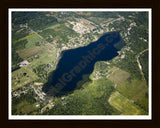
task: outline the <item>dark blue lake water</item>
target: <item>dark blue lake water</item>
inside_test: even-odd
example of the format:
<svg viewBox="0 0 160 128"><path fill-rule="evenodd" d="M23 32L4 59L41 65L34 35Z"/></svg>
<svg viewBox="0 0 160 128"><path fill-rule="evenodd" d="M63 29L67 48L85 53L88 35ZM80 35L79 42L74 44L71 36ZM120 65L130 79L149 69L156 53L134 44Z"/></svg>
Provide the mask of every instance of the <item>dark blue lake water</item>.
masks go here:
<svg viewBox="0 0 160 128"><path fill-rule="evenodd" d="M64 95L68 93L73 91L77 86L78 81L82 80L82 76L86 74L90 74L92 73L94 68L94 64L98 61L105 61L110 60L117 56L119 56L118 55L117 51L121 50L121 49L125 44L121 37L120 36L119 32L113 32L111 33L106 33L95 42L93 42L86 46L74 49L63 51L61 54L61 58L58 63L56 70L52 72L49 76L48 81L43 87L42 90L47 93L54 96Z"/></svg>

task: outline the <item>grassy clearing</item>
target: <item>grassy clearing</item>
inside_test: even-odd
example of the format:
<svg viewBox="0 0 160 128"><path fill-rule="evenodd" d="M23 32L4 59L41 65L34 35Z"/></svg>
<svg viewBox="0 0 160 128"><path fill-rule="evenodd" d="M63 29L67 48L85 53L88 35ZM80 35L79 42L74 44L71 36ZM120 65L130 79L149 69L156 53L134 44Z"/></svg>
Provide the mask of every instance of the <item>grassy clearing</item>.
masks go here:
<svg viewBox="0 0 160 128"><path fill-rule="evenodd" d="M145 81L141 81L136 79L133 79L131 82L125 81L125 84L123 85L118 85L116 88L120 93L124 95L128 98L133 101L140 106L146 111L148 111L148 88Z"/></svg>
<svg viewBox="0 0 160 128"><path fill-rule="evenodd" d="M113 93L110 97L108 101L111 105L112 106L117 109L117 110L121 112L121 115L143 115L147 114L136 105L132 103L132 102L117 91Z"/></svg>
<svg viewBox="0 0 160 128"><path fill-rule="evenodd" d="M130 99L135 101L139 99L141 96L142 98L144 94L145 96L145 92L148 92L148 89L146 85L145 81L142 81L134 79L135 80L130 81L132 82L125 81L125 84L123 85L118 85L116 89L124 95L128 97Z"/></svg>
<svg viewBox="0 0 160 128"><path fill-rule="evenodd" d="M34 32L33 34L31 34L22 38L20 38L17 42L27 39L37 36L36 35Z"/></svg>
<svg viewBox="0 0 160 128"><path fill-rule="evenodd" d="M27 48L34 47L36 42L41 42L42 40L39 36L35 36L31 38L27 38L28 43L24 46Z"/></svg>
<svg viewBox="0 0 160 128"><path fill-rule="evenodd" d="M46 40L46 41L51 42L54 40L56 40L64 43L68 43L68 38L66 37L70 36L74 37L78 35L75 31L69 28L63 24L56 24L58 25L54 25L49 27L45 29L41 32L38 33Z"/></svg>
<svg viewBox="0 0 160 128"><path fill-rule="evenodd" d="M27 40L28 41L26 45L25 44L25 48L27 48L34 47L36 42L38 42L42 41L42 39L34 33L32 34L31 34L22 38L18 40L13 42L15 44L18 42L25 40Z"/></svg>
<svg viewBox="0 0 160 128"><path fill-rule="evenodd" d="M26 114L24 115L28 114L28 113L33 111L37 109L36 107L35 107L37 103L31 104L30 104L26 101L22 101L24 102L19 103L16 108L17 108L17 113L21 113L19 112Z"/></svg>
<svg viewBox="0 0 160 128"><path fill-rule="evenodd" d="M112 73L108 78L116 84L122 85L123 83L124 85L124 81L131 75L129 73L120 69L114 67L112 70Z"/></svg>
<svg viewBox="0 0 160 128"><path fill-rule="evenodd" d="M13 90L18 88L35 80L39 78L37 76L32 70L32 69L27 66L28 67L23 67L13 72L12 73L12 88Z"/></svg>
<svg viewBox="0 0 160 128"><path fill-rule="evenodd" d="M40 46L36 46L34 47L28 48L21 50L17 51L17 52L21 58L25 59L34 55L36 55L43 51L43 50Z"/></svg>
<svg viewBox="0 0 160 128"><path fill-rule="evenodd" d="M55 50L54 49L53 53L50 53L49 51L42 54L40 54L40 57L32 62L31 61L31 65L29 65L33 68L37 67L39 65L44 64L48 64L52 62L53 61L57 51Z"/></svg>
<svg viewBox="0 0 160 128"><path fill-rule="evenodd" d="M57 24L53 25L43 30L50 29L54 29L60 26L62 24Z"/></svg>

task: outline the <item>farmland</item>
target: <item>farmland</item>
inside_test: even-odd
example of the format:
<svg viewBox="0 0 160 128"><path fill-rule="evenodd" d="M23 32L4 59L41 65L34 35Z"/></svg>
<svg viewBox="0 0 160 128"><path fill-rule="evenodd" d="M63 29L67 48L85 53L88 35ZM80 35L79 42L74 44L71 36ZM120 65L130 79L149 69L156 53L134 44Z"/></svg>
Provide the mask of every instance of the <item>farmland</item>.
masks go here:
<svg viewBox="0 0 160 128"><path fill-rule="evenodd" d="M24 85L29 83L37 79L38 78L36 74L33 72L31 68L27 67L23 67L23 68L17 70L12 73L12 88L13 90Z"/></svg>
<svg viewBox="0 0 160 128"><path fill-rule="evenodd" d="M140 105L142 109L143 108L146 112L148 109L148 100L147 102L148 96L147 98L148 92L148 88L146 82L142 80L134 79L132 79L128 76L130 76L129 73L119 69L116 70L116 71L109 76L109 79L114 82L116 90L121 94L130 100L134 103Z"/></svg>
<svg viewBox="0 0 160 128"><path fill-rule="evenodd" d="M147 114L143 111L145 110L142 110L131 101L125 97L117 91L112 94L111 95L109 99L109 103L114 107L121 112L121 115L142 115L145 114L143 115Z"/></svg>

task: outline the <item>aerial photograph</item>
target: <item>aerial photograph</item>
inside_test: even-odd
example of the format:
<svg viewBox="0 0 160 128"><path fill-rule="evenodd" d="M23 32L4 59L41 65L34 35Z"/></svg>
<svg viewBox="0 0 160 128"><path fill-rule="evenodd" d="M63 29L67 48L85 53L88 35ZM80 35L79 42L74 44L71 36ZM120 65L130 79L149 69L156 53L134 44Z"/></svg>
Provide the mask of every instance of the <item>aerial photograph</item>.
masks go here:
<svg viewBox="0 0 160 128"><path fill-rule="evenodd" d="M98 115L108 116L115 115L149 115L149 31L149 11L82 11L67 11L67 9L62 11L54 11L54 9L49 11L11 11L11 27L10 31L11 35L11 40L10 44L11 48L11 60L10 71L11 77L10 93L11 115L16 116L26 115L27 116L36 115L41 116L54 115L83 115Z"/></svg>

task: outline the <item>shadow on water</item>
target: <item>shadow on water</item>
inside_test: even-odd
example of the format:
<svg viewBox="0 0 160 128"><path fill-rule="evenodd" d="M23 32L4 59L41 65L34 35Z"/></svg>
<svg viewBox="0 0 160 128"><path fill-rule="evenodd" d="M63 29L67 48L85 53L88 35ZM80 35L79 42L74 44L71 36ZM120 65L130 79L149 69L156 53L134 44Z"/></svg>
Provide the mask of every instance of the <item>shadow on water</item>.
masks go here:
<svg viewBox="0 0 160 128"><path fill-rule="evenodd" d="M117 56L118 56L118 52L125 44L120 35L118 30L117 32L113 32L107 33L100 37L97 41L93 42L86 46L74 49L63 51L61 54L61 59L60 59L56 69L51 73L50 74L48 78L48 82L44 84L42 90L49 95L56 96L61 96L70 93L76 89L78 81L81 81L83 75L92 73L94 68L94 64L98 61L105 61L110 60Z"/></svg>

